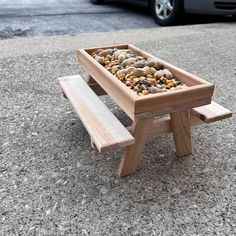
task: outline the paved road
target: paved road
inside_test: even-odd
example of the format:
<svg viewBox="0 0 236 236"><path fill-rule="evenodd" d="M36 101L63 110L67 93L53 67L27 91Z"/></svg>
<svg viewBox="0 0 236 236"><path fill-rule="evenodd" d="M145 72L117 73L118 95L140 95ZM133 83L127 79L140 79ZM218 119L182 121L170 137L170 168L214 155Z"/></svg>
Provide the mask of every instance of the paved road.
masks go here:
<svg viewBox="0 0 236 236"><path fill-rule="evenodd" d="M23 0L0 0L0 39L19 37L46 36L57 35L62 35L66 34L71 35L76 35L82 33L88 33L114 31L121 30L158 27L152 18L147 9L133 6L122 3L113 3L97 6L91 4L89 0ZM194 17L192 16L187 18L186 23L193 24L206 23L220 21L229 21L225 18Z"/></svg>
<svg viewBox="0 0 236 236"><path fill-rule="evenodd" d="M43 0L38 0L36 5L34 0L24 0L26 1L14 0L10 1L4 0L0 0L0 38L9 38L22 36L24 37L28 36L57 35L68 34L72 35L82 33L99 32L132 29L156 27L157 26L148 12L147 9L144 9L126 6L121 6L118 4L107 4L100 6L92 5L89 0L53 0L49 1Z"/></svg>

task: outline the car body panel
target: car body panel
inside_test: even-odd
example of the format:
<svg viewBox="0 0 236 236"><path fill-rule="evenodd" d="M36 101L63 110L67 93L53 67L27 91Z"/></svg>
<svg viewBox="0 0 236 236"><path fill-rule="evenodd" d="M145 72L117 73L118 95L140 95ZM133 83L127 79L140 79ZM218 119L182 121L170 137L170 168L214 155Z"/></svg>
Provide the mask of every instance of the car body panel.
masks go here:
<svg viewBox="0 0 236 236"><path fill-rule="evenodd" d="M236 0L184 0L184 7L186 12L191 13L201 14L220 15L236 14ZM232 7L232 9L221 9L217 8L214 4L217 3L218 1L218 5L222 5L222 7L228 4L232 6L235 4L235 7Z"/></svg>
<svg viewBox="0 0 236 236"><path fill-rule="evenodd" d="M183 0L184 2L184 8L187 13L203 14L216 15L236 15L236 4L236 0ZM122 0L120 1L127 2L137 5L146 6L148 7L149 5L149 0L125 0L127 1ZM224 5L224 3L228 4L232 3L233 6L235 3L235 8L233 9L220 9L215 7L215 2L217 2Z"/></svg>
<svg viewBox="0 0 236 236"><path fill-rule="evenodd" d="M150 1L146 0L121 0L123 2L127 2L137 5L141 6L145 6L148 7L148 2ZM119 1L119 0L115 0L118 1Z"/></svg>

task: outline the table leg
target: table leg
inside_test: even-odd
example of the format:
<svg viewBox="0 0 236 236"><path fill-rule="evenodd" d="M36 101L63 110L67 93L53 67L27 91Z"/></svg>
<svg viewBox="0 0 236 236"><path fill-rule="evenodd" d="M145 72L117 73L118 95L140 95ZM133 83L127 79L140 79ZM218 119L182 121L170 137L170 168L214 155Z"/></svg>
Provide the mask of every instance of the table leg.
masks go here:
<svg viewBox="0 0 236 236"><path fill-rule="evenodd" d="M180 157L183 156L188 155L192 153L191 131L190 118L190 114L189 110L183 110L185 111L181 111L173 113L170 114L171 121L170 123L174 138L176 151L176 155Z"/></svg>
<svg viewBox="0 0 236 236"><path fill-rule="evenodd" d="M138 166L139 161L144 148L145 143L147 139L147 136L149 132L149 129L152 124L153 120L153 118L149 118L151 119L142 119L134 121L132 125L131 132L135 139L135 144L132 145L127 147L126 148L123 156L118 170L118 175L121 177L131 174L135 172Z"/></svg>

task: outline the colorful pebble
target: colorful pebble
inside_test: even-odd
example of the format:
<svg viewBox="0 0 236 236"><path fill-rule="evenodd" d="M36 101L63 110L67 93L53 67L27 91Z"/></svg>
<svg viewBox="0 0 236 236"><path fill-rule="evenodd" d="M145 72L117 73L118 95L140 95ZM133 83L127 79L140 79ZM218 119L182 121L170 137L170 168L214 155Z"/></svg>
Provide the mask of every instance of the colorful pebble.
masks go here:
<svg viewBox="0 0 236 236"><path fill-rule="evenodd" d="M180 81L176 80L171 72L167 69L163 68L163 66L158 60L151 58L145 58L142 56L135 53L128 49L121 49L114 48L110 49L99 49L92 53L91 55L96 61L102 65L122 82L129 88L134 91L139 95L145 95L164 92L181 89L187 86Z"/></svg>

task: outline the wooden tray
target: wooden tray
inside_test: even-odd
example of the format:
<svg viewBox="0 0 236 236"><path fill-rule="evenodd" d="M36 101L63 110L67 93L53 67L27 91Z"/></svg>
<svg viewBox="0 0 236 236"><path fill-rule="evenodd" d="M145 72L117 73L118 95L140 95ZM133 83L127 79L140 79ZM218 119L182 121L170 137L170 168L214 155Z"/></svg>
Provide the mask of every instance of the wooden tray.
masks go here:
<svg viewBox="0 0 236 236"><path fill-rule="evenodd" d="M146 117L156 115L160 115L200 106L208 104L211 102L211 98L214 90L214 85L194 75L168 63L130 44L124 44L120 45L113 45L109 46L85 49L78 49L78 60L85 68L90 75L120 106L133 121L136 117ZM142 96L138 96L135 92L131 90L100 64L89 54L100 48L105 49L114 47L121 49L128 49L139 54L144 57L149 58L154 58L161 62L165 68L169 69L177 80L179 80L186 84L188 87L163 93L159 93Z"/></svg>

